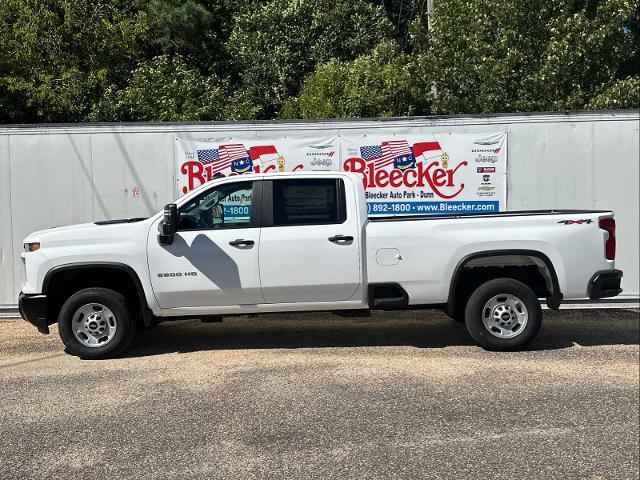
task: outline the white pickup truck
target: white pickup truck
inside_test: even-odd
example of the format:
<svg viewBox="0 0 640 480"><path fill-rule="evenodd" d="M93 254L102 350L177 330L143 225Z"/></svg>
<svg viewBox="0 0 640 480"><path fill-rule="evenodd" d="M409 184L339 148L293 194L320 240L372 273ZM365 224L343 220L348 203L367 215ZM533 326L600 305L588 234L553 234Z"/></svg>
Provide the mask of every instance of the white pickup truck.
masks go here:
<svg viewBox="0 0 640 480"><path fill-rule="evenodd" d="M149 327L163 320L193 318L214 321L228 315L274 312L331 311L343 314L366 315L371 309L442 308L453 318L465 321L469 334L482 347L495 350L517 349L530 343L541 327L540 299L545 299L549 308L557 309L564 298L601 298L619 295L622 272L615 269L615 223L611 211L516 211L494 214L368 218L362 178L350 172L317 172L233 176L214 180L189 193L150 218L99 222L58 228L33 233L24 240L23 259L27 277L19 297L20 314L45 334L56 321L66 350L83 358L99 358L117 355L129 345L138 327Z"/></svg>

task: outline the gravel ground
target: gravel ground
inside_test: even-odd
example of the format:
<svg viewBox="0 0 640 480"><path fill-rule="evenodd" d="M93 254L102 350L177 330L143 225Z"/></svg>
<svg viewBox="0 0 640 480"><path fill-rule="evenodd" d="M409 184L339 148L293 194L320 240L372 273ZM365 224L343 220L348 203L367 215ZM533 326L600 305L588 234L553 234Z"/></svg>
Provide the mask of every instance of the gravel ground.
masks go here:
<svg viewBox="0 0 640 480"><path fill-rule="evenodd" d="M0 478L196 478L245 479L528 478L638 479L639 473L639 318L637 310L545 312L543 330L530 351L492 354L473 345L462 326L437 312L376 313L371 319L344 319L328 315L272 315L259 318L231 318L220 324L205 324L195 321L166 322L141 336L125 358L86 362L62 353L56 328L46 337L21 320L0 321Z"/></svg>

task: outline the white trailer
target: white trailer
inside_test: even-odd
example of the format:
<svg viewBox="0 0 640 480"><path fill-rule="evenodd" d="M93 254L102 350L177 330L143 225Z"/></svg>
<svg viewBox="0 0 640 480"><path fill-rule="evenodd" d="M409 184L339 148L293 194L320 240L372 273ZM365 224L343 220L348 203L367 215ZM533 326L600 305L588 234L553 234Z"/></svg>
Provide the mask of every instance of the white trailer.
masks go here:
<svg viewBox="0 0 640 480"><path fill-rule="evenodd" d="M0 127L0 311L15 312L18 294L25 279L20 257L22 241L28 233L61 225L127 217L149 217L178 195L176 137L190 135L200 138L248 138L294 142L302 138L327 136L350 137L390 134L410 135L483 134L502 131L508 134L508 154L506 210L554 209L608 209L616 211L618 249L616 266L625 272L621 295L600 305L637 305L640 291L638 273L640 114L636 111L553 113L322 121L228 122L161 124L14 125ZM586 299L572 304L580 306L594 305Z"/></svg>

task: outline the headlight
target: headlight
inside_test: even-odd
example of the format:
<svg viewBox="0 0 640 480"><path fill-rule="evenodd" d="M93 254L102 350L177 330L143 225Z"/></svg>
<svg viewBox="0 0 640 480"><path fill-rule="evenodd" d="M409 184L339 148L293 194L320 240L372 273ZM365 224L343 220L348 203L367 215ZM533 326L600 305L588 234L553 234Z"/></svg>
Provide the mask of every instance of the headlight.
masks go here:
<svg viewBox="0 0 640 480"><path fill-rule="evenodd" d="M24 243L24 250L27 252L32 252L37 250L40 249L41 244L39 243L41 242L33 242L29 243Z"/></svg>

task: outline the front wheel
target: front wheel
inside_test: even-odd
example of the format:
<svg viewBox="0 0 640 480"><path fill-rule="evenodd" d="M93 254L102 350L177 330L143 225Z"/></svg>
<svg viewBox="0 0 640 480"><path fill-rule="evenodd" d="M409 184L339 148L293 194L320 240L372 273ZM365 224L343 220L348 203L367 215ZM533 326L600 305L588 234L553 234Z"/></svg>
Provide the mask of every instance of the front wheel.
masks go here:
<svg viewBox="0 0 640 480"><path fill-rule="evenodd" d="M87 288L77 292L67 299L60 311L58 319L60 336L67 352L85 359L98 359L112 357L123 351L129 344L135 335L136 327L136 322L131 316L123 295L110 289L102 288Z"/></svg>
<svg viewBox="0 0 640 480"><path fill-rule="evenodd" d="M487 282L481 285L473 292L468 301L465 312L465 324L468 331L477 344L488 350L514 350L528 345L537 335L541 326L542 314L540 304L534 291L526 285L516 280L505 278L499 278Z"/></svg>

